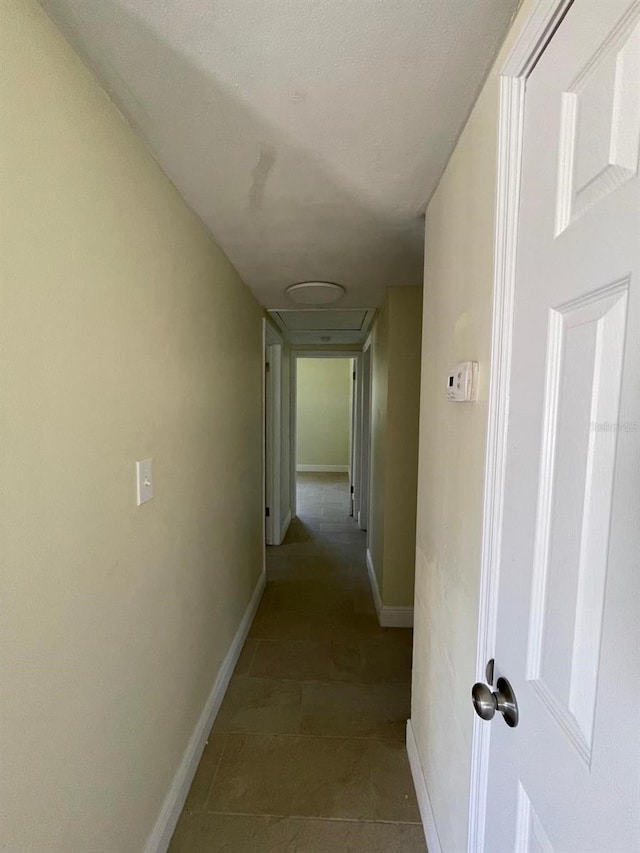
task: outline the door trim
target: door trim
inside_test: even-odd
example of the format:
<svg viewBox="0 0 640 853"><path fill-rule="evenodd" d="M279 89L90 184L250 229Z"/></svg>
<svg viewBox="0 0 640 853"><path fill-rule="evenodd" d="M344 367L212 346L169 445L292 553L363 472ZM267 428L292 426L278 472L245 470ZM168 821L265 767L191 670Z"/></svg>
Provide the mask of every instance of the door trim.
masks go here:
<svg viewBox="0 0 640 853"><path fill-rule="evenodd" d="M357 518L358 525L361 530L368 531L371 479L371 404L372 362L371 335L364 344L360 364L359 400L360 404L360 467L358 511ZM367 543L369 537L367 532Z"/></svg>
<svg viewBox="0 0 640 853"><path fill-rule="evenodd" d="M282 339L270 325L266 323L265 327L265 435L264 439L265 467L265 507L269 507L269 519L265 518L265 541L267 545L279 545L281 541L282 518L281 507L281 474L282 408ZM271 369L266 369L267 362Z"/></svg>
<svg viewBox="0 0 640 853"><path fill-rule="evenodd" d="M476 679L483 681L486 662L494 657L497 617L499 563L502 528L511 363L513 307L516 275L516 251L523 137L526 81L573 0L538 0L521 26L521 31L500 70L496 207L495 225L491 373L489 394L479 598L479 609L476 663ZM470 785L468 853L483 853L484 847L491 728L474 716L472 739Z"/></svg>
<svg viewBox="0 0 640 853"><path fill-rule="evenodd" d="M308 350L293 346L290 351L291 356L290 403L290 467L291 489L291 512L292 518L297 518L297 484L296 475L298 470L297 457L297 362L299 358L328 358L355 359L357 363L356 371L359 377L360 369L361 350Z"/></svg>

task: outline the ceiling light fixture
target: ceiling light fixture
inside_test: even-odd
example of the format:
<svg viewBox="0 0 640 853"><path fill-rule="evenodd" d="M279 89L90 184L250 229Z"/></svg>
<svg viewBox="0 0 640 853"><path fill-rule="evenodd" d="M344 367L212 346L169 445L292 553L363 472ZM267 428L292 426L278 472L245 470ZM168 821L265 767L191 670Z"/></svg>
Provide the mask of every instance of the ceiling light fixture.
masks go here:
<svg viewBox="0 0 640 853"><path fill-rule="evenodd" d="M340 285L331 282L317 281L309 281L295 284L288 287L286 292L290 299L299 304L310 305L323 305L332 303L337 301L345 295L345 288Z"/></svg>

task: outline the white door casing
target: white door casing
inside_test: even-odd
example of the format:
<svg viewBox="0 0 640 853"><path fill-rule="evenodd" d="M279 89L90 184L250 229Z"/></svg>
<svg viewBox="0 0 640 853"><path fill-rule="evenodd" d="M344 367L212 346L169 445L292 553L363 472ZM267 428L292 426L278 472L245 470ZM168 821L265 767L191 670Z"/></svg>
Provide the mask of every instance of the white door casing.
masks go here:
<svg viewBox="0 0 640 853"><path fill-rule="evenodd" d="M356 372L355 391L354 395L355 413L353 420L354 428L352 440L352 451L357 457L355 466L356 472L354 484L353 505L353 517L357 519L360 509L362 482L362 471L360 461L360 450L362 429L361 412L362 382L362 373L363 365L362 354L356 359L354 359L354 368Z"/></svg>
<svg viewBox="0 0 640 853"><path fill-rule="evenodd" d="M360 397L360 437L360 492L358 514L357 518L360 529L368 531L370 482L370 473L371 465L370 458L371 436L371 345L370 340L365 344L361 358L360 384L361 388Z"/></svg>
<svg viewBox="0 0 640 853"><path fill-rule="evenodd" d="M512 317L512 327L499 323L493 352L501 356L492 394L493 421L489 431L488 466L493 479L487 489L478 671L495 648L496 674L509 677L519 701L521 720L517 729L508 729L498 715L491 723L475 722L469 851L620 853L640 848L640 654L640 356L640 197L638 171L640 144L640 3L627 0L576 0L535 66L541 43L533 41L525 73L524 123L510 128L520 150L502 137L502 179L511 174L512 184L499 187L511 215L520 203L516 245L505 245L497 266L517 257L514 292L496 309ZM566 4L544 4L549 33ZM524 90L503 85L503 109L513 106L507 96ZM504 460L504 489L495 468Z"/></svg>
<svg viewBox="0 0 640 853"><path fill-rule="evenodd" d="M268 507L265 527L267 545L279 545L281 540L281 450L282 416L282 343L267 343L265 354L265 513ZM267 341L277 339L272 330L267 327Z"/></svg>
<svg viewBox="0 0 640 853"><path fill-rule="evenodd" d="M359 376L361 355L358 351L342 350L316 350L296 349L294 346L291 350L290 373L290 465L291 487L291 514L294 519L297 515L297 383L298 379L297 362L299 358L305 359L312 358L328 358L349 359L355 362L356 376ZM350 435L350 473L354 458L360 460L361 452L360 445L361 431L358 426L352 438ZM356 467L356 484L359 480L359 475ZM356 388L356 398L359 393ZM360 384L358 378L356 384ZM353 428L353 421L350 427Z"/></svg>
<svg viewBox="0 0 640 853"><path fill-rule="evenodd" d="M350 513L352 517L356 517L360 491L360 480L361 474L360 470L358 448L359 444L358 437L360 423L358 406L359 364L358 359L354 357L351 362L351 369L352 377L350 407L349 465L350 501Z"/></svg>

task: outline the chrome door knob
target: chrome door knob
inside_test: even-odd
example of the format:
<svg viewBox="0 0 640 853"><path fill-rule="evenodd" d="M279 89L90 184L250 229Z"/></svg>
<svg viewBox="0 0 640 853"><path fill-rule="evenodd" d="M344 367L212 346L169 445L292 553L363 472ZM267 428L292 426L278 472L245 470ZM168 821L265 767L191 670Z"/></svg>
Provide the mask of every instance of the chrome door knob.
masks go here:
<svg viewBox="0 0 640 853"><path fill-rule="evenodd" d="M497 680L497 690L493 692L486 684L479 682L472 687L472 699L475 711L484 720L492 720L497 710L502 714L508 726L515 727L518 723L518 707L514 692L508 680L502 677Z"/></svg>
<svg viewBox="0 0 640 853"><path fill-rule="evenodd" d="M472 687L472 699L475 711L483 720L489 721L494 717L497 707L496 699L494 694L486 684L479 682Z"/></svg>

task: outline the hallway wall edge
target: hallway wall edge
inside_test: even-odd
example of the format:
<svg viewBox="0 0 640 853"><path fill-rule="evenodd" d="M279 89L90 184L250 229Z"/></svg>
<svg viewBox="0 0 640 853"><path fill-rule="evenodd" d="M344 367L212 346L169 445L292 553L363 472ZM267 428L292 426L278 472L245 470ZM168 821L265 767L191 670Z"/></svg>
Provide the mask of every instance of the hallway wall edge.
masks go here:
<svg viewBox="0 0 640 853"><path fill-rule="evenodd" d="M378 620L381 627L413 627L414 619L414 608L411 606L383 606L372 556L370 549L366 549L366 563L369 580L374 601Z"/></svg>

